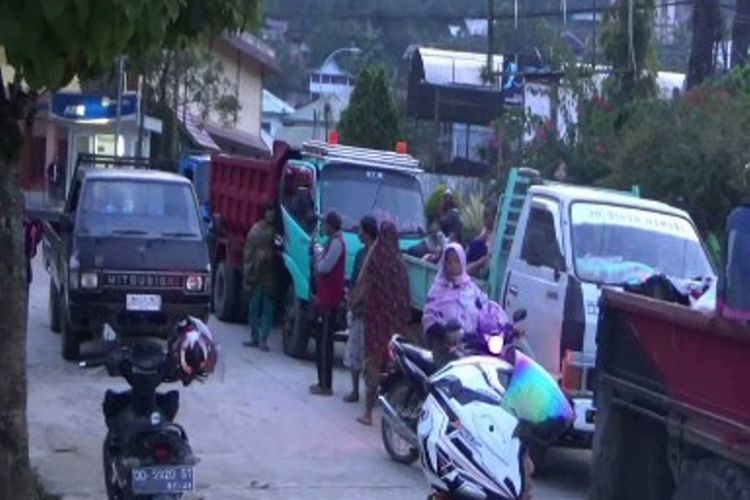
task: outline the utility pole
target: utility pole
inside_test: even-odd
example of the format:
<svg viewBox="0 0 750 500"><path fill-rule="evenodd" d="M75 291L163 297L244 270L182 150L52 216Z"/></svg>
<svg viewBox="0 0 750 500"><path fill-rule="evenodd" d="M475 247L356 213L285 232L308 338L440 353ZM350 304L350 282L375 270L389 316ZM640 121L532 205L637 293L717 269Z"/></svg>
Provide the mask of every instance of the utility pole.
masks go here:
<svg viewBox="0 0 750 500"><path fill-rule="evenodd" d="M116 118L115 125L115 156L120 156L119 151L119 147L121 123L123 88L124 59L122 55L118 57L117 86Z"/></svg>
<svg viewBox="0 0 750 500"><path fill-rule="evenodd" d="M597 43L597 25L598 21L597 6L597 1L593 0L593 4L592 23L593 27L592 48L592 71L596 71L596 65Z"/></svg>
<svg viewBox="0 0 750 500"><path fill-rule="evenodd" d="M487 3L487 71L487 79L490 84L495 83L494 60L494 4L494 0L488 0Z"/></svg>

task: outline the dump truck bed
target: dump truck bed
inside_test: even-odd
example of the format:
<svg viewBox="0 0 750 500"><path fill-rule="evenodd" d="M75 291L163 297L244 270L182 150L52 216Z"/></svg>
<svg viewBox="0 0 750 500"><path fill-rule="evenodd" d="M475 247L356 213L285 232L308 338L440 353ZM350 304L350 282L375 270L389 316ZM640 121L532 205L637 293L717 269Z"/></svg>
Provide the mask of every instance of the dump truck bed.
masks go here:
<svg viewBox="0 0 750 500"><path fill-rule="evenodd" d="M749 328L714 315L705 314L683 306L624 292L605 290L601 301L598 343L597 369L600 386L612 391L612 402L665 422L672 435L679 435L690 443L748 467L750 463L750 333Z"/></svg>

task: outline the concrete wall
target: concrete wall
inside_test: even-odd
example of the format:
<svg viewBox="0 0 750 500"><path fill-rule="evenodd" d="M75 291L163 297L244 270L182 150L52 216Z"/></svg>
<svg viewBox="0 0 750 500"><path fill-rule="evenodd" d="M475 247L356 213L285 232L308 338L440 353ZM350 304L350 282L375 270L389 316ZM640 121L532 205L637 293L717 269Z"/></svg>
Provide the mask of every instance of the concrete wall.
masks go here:
<svg viewBox="0 0 750 500"><path fill-rule="evenodd" d="M237 50L230 47L222 41L217 41L213 48L214 55L222 64L224 73L234 88L241 107L238 117L236 129L259 136L260 134L262 111L263 70L261 65L240 54ZM213 112L210 118L212 122L221 123L217 115Z"/></svg>

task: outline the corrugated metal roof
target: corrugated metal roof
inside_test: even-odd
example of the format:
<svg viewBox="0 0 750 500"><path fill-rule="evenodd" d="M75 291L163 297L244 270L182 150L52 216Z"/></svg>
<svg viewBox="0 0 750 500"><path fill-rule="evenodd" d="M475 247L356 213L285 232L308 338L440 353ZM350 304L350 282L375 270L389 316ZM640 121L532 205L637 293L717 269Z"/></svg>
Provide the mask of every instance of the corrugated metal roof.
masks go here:
<svg viewBox="0 0 750 500"><path fill-rule="evenodd" d="M198 145L213 151L220 151L220 147L216 143L211 137L203 125L196 116L189 112L178 111L178 115L179 119L187 132Z"/></svg>
<svg viewBox="0 0 750 500"><path fill-rule="evenodd" d="M219 143L222 139L262 152L269 152L269 149L260 137L251 133L235 129L228 129L212 123L206 123L205 128L209 134L216 136Z"/></svg>
<svg viewBox="0 0 750 500"><path fill-rule="evenodd" d="M293 125L302 124L323 123L325 120L325 110L327 104L330 108L330 118L331 122L336 123L340 120L341 114L346 106L336 94L326 94L311 102L295 110L294 112L282 117L282 121L286 124Z"/></svg>
<svg viewBox="0 0 750 500"><path fill-rule="evenodd" d="M294 107L282 99L266 89L263 89L263 98L262 102L263 114L275 114L282 115L291 113L295 111Z"/></svg>
<svg viewBox="0 0 750 500"><path fill-rule="evenodd" d="M423 47L418 47L416 51L422 61L425 75L425 79L427 83L440 85L451 84L482 86L486 85L482 75L487 64L487 54L468 52L462 52ZM493 60L494 72L502 72L503 64L503 58L502 54L496 54Z"/></svg>
<svg viewBox="0 0 750 500"><path fill-rule="evenodd" d="M281 71L278 61L277 62L275 51L256 37L248 33L244 33L240 35L232 35L224 33L220 38L228 44L248 57L255 60L265 67L277 73Z"/></svg>

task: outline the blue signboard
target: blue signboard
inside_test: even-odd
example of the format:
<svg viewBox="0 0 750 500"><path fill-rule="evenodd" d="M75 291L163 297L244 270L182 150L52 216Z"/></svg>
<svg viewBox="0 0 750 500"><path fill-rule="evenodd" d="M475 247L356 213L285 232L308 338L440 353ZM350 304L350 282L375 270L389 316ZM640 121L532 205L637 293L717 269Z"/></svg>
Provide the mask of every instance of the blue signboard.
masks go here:
<svg viewBox="0 0 750 500"><path fill-rule="evenodd" d="M57 119L84 123L89 122L99 123L117 120L117 100L97 94L73 93L55 93L52 98L51 113ZM120 115L121 119L133 119L138 115L139 97L136 93L127 93L122 96Z"/></svg>

